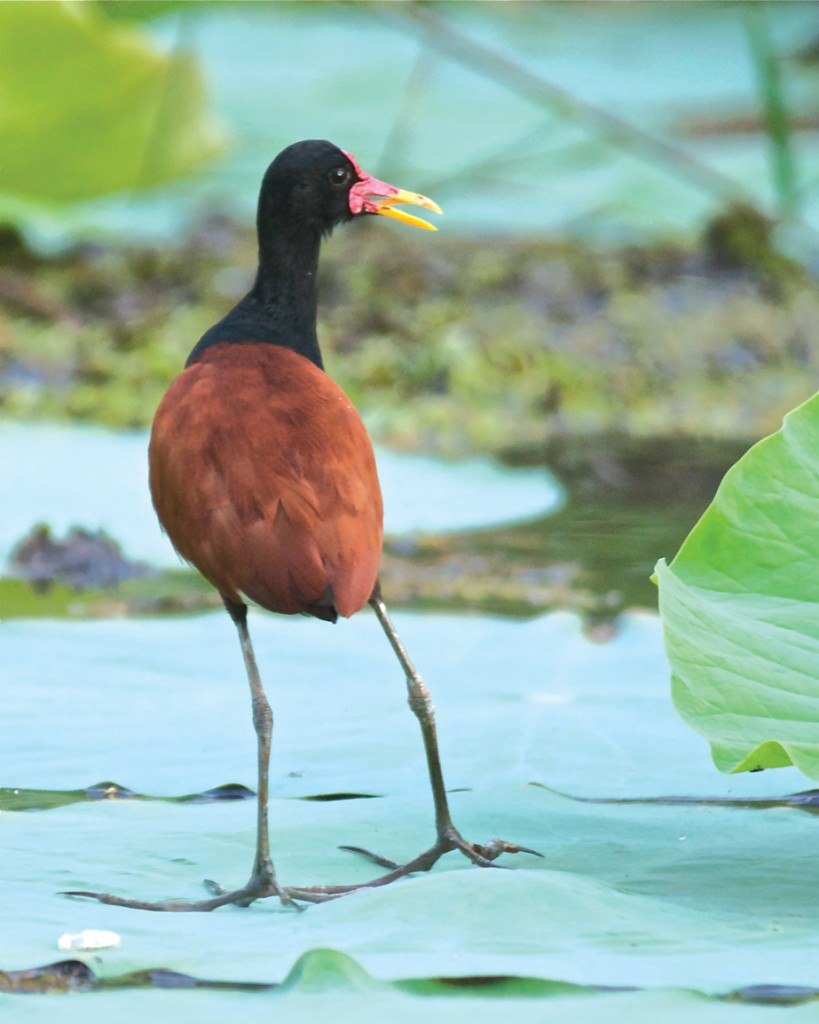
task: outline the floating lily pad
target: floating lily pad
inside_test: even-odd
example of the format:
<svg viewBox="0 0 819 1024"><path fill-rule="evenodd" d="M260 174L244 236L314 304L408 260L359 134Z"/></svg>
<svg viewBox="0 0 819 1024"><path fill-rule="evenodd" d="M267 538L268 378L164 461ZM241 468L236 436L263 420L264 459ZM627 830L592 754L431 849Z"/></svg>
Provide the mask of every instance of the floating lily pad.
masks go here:
<svg viewBox="0 0 819 1024"><path fill-rule="evenodd" d="M479 870L452 853L428 874L299 913L266 900L246 910L226 908L209 915L145 914L58 895L68 889L100 889L142 898L197 898L207 877L229 885L245 882L252 858L255 814L253 800L186 801L87 799L40 813L0 810L5 930L0 937L0 968L8 972L54 962L58 936L90 928L116 931L122 944L87 959L99 986L60 1005L69 1023L98 1013L126 1024L187 1014L203 1020L230 1020L239 1004L249 1024L279 1016L297 1024L344 1016L367 1023L445 1019L457 1024L548 1019L596 1024L615 1019L744 1024L754 1015L811 1012L813 1006L736 1005L725 1000L813 999L819 906L813 816L776 798L798 789L796 771L723 777L698 753L699 739L680 722L660 681L665 671L659 620L649 615L627 615L617 636L607 645L587 641L575 616L557 614L523 623L486 617L398 614L399 630L434 690L452 810L464 833L480 843L497 836L541 850L545 857L504 857L511 870ZM1 627L0 779L29 789L83 790L90 779L115 778L138 794L197 794L220 778L254 787L255 746L240 653L226 614L174 619L4 623ZM402 677L372 615L365 613L338 625L252 614L251 629L276 716L272 775L271 834L279 876L286 882L346 882L371 878L380 869L337 847L358 844L397 860L415 854L431 839L432 813L417 726L406 706ZM54 1016L53 1000L27 998L26 1017ZM297 796L378 793L381 799L301 800ZM532 781L584 798L571 800ZM662 794L679 802L651 802Z"/></svg>

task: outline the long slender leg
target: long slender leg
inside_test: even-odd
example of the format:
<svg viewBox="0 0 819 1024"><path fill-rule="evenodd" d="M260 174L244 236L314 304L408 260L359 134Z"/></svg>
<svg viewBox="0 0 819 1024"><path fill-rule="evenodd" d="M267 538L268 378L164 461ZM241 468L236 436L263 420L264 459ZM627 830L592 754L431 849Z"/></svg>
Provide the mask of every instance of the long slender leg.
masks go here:
<svg viewBox="0 0 819 1024"><path fill-rule="evenodd" d="M269 768L273 722L273 714L263 688L247 624L247 606L224 599L225 606L237 628L251 693L253 724L256 732L258 753L257 824L256 850L253 870L249 885L257 885L261 888L270 887L271 893L279 893L269 847L268 805L269 799Z"/></svg>
<svg viewBox="0 0 819 1024"><path fill-rule="evenodd" d="M381 866L392 868L387 873L367 883L301 887L288 887L288 894L295 899L319 902L326 899L331 899L365 888L381 887L412 873L429 870L447 851L458 850L474 863L483 867L498 867L492 862L503 853L528 853L541 857L537 851L496 838L483 845L473 844L464 839L452 822L443 776L438 745L434 708L430 693L398 635L377 585L370 599L370 603L405 673L408 693L408 702L421 727L435 810L436 840L434 845L408 863L399 865L360 847L346 846L342 848L362 854Z"/></svg>
<svg viewBox="0 0 819 1024"><path fill-rule="evenodd" d="M269 848L268 808L269 786L269 766L273 720L272 712L263 689L247 625L247 606L223 598L226 608L237 628L251 692L253 720L258 746L258 801L256 849L252 874L247 884L240 889L228 892L213 883L208 883L215 894L213 898L197 901L179 901L175 900L152 902L129 899L108 894L83 891L68 892L64 895L92 898L106 904L153 911L210 911L227 904L246 906L258 899L277 894L285 904L293 902L285 891L278 886Z"/></svg>
<svg viewBox="0 0 819 1024"><path fill-rule="evenodd" d="M436 829L439 841L449 837L448 833L453 830L441 765L437 736L434 707L430 692L410 658L394 626L380 592L380 587L376 587L370 603L405 674L409 706L419 722L423 739L434 804Z"/></svg>
<svg viewBox="0 0 819 1024"><path fill-rule="evenodd" d="M421 727L435 810L436 840L432 847L403 865L394 864L365 850L349 847L392 869L367 883L279 888L277 883L269 851L267 802L269 761L272 731L272 713L263 690L247 626L247 606L225 600L225 605L237 627L251 691L254 724L258 739L258 811L256 852L252 877L242 889L226 892L214 885L215 896L211 899L193 902L171 901L152 903L86 891L69 892L65 895L89 897L107 904L154 911L210 911L227 904L247 905L265 896L278 895L284 904L295 900L319 903L365 888L381 887L415 872L429 870L447 851L458 850L479 866L492 867L499 854L524 852L542 856L536 851L495 839L484 845L471 844L464 839L452 823L439 755L433 704L430 693L397 634L377 586L369 601L406 675L409 704Z"/></svg>
<svg viewBox="0 0 819 1024"><path fill-rule="evenodd" d="M369 601L405 674L408 694L408 703L419 722L422 734L434 804L437 841L435 847L441 853L458 849L479 866L494 866L492 862L501 852L521 852L524 848L517 847L500 840L494 840L484 848L470 843L463 838L453 824L449 808L440 759L434 708L430 692L412 661L397 633L377 584Z"/></svg>

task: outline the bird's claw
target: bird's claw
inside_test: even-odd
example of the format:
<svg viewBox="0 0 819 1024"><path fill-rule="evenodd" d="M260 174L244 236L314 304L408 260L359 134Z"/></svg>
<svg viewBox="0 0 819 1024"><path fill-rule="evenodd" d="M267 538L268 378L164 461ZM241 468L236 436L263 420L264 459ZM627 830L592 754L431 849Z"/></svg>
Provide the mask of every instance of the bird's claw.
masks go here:
<svg viewBox="0 0 819 1024"><path fill-rule="evenodd" d="M531 848L510 843L498 838L496 838L483 845L473 844L473 847L481 856L490 861L494 861L504 853L515 854L520 853L524 853L543 858L543 854Z"/></svg>
<svg viewBox="0 0 819 1024"><path fill-rule="evenodd" d="M65 891L60 894L70 897L92 899L103 904L135 909L159 912L209 912L227 904L245 908L258 900L270 897L278 897L283 906L302 909L287 889L278 885L272 873L261 871L254 874L245 886L235 890L227 890L217 882L209 879L204 881L204 885L212 895L209 899L193 901L174 900L158 901L145 901L116 896L112 894L81 890Z"/></svg>
<svg viewBox="0 0 819 1024"><path fill-rule="evenodd" d="M370 860L377 865L394 871L400 867L399 863L386 857L366 849L362 847L350 845L342 845L337 848L345 851L354 853Z"/></svg>
<svg viewBox="0 0 819 1024"><path fill-rule="evenodd" d="M408 863L401 865L390 859L357 846L342 846L341 848L366 857L380 866L389 869L387 873L369 882L347 885L284 887L278 885L271 864L267 863L255 869L248 883L240 889L230 891L209 878L204 884L211 894L211 898L198 901L183 901L173 900L154 902L143 901L90 891L68 891L61 895L93 899L104 904L151 911L180 912L207 912L226 905L247 907L257 900L276 896L283 906L303 910L302 903L321 903L363 889L383 886L414 873L430 870L444 854L457 850L479 867L504 868L494 862L504 853L527 853L542 858L538 851L495 838L483 845L468 843L452 825L442 828L435 844L429 849Z"/></svg>
<svg viewBox="0 0 819 1024"><path fill-rule="evenodd" d="M450 826L442 831L435 846L428 854L430 868L445 852L457 850L478 866L487 867L500 867L494 862L503 854L525 853L538 857L544 857L541 853L533 849L515 844L496 838L485 844L473 844L464 839L454 827ZM343 845L338 848L365 857L381 867L394 871L401 870L402 866L396 861L364 848L350 845Z"/></svg>
<svg viewBox="0 0 819 1024"><path fill-rule="evenodd" d="M249 891L249 895L231 901L234 906L244 908L249 907L255 900L276 896L283 906L299 910L303 909L292 896L289 889L267 881L254 882L252 878L244 889ZM206 889L218 898L231 894L221 884L211 879L205 879L203 883Z"/></svg>

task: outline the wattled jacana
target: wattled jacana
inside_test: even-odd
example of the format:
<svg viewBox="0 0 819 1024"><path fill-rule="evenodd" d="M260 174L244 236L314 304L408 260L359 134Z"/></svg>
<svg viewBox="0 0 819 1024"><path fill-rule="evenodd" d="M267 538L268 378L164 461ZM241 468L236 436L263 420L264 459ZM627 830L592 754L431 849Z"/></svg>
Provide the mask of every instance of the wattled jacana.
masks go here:
<svg viewBox="0 0 819 1024"><path fill-rule="evenodd" d="M452 824L441 770L431 696L396 634L381 595L377 577L382 541L382 502L372 448L361 418L343 392L324 372L316 331L317 269L320 241L337 225L363 214L378 214L434 231L430 224L395 207L405 203L441 213L433 201L382 182L364 173L352 157L326 141L305 141L290 146L277 156L264 175L258 206L259 268L253 288L193 349L182 374L172 383L156 411L149 450L151 495L161 523L178 552L215 586L237 628L252 696L253 720L258 739L258 812L256 853L251 877L243 888L199 901L150 903L90 892L76 893L111 904L154 910L211 910L228 903L245 905L263 896L319 901L429 868L446 852L458 849L477 865L489 866L500 853L524 850L497 839L481 848L466 841ZM370 603L405 673L411 707L421 725L435 807L436 843L403 867L369 855L391 871L364 885L280 887L269 852L267 803L272 716L260 679L247 626L247 604L251 601L275 613L306 613L332 623Z"/></svg>

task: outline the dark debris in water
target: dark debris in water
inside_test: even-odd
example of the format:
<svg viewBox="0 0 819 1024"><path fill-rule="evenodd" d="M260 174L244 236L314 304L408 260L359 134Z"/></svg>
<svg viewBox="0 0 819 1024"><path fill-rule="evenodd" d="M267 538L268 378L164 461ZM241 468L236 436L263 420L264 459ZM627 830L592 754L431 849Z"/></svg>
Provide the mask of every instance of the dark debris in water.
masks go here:
<svg viewBox="0 0 819 1024"><path fill-rule="evenodd" d="M470 995L496 999L517 998L542 999L559 996L592 996L600 992L630 991L626 989L610 989L605 987L587 986L566 982L532 977L509 975L467 975L463 976L446 976L398 981L393 984L402 991L419 996L456 997Z"/></svg>
<svg viewBox="0 0 819 1024"><path fill-rule="evenodd" d="M582 797L562 792L538 782L531 782L531 786L539 788L576 802L594 804L635 805L633 804L662 805L712 806L759 810L775 808L795 808L813 814L819 814L819 789L813 789L776 797L763 796L731 797L707 797L679 795L650 797Z"/></svg>
<svg viewBox="0 0 819 1024"><path fill-rule="evenodd" d="M240 991L265 991L280 987L278 983L222 981L197 978L184 973L158 968L154 968L129 973L115 978L98 980L97 987L105 989L145 987L163 989L210 989Z"/></svg>
<svg viewBox="0 0 819 1024"><path fill-rule="evenodd" d="M760 984L741 988L722 997L723 1001L763 1005L772 1005L785 1006L801 1004L819 999L819 989L813 987L792 985Z"/></svg>
<svg viewBox="0 0 819 1024"><path fill-rule="evenodd" d="M116 541L101 530L92 531L76 526L70 529L64 540L55 539L47 525L39 524L17 543L11 553L8 572L11 576L26 581L39 590L45 590L57 582L78 590L97 589L114 586L126 580L155 574L155 570L145 563L127 559Z"/></svg>
<svg viewBox="0 0 819 1024"><path fill-rule="evenodd" d="M83 962L76 960L65 960L34 968L14 971L0 971L0 993L57 993L89 991L99 987L98 980L91 969Z"/></svg>
<svg viewBox="0 0 819 1024"><path fill-rule="evenodd" d="M252 799L256 796L254 791L240 783L227 783L199 793L191 794L175 798L176 802L197 803L205 803L225 801L234 801Z"/></svg>
<svg viewBox="0 0 819 1024"><path fill-rule="evenodd" d="M14 971L0 971L0 993L35 994L54 994L132 988L185 989L199 988L250 991L267 990L279 987L276 983L231 982L200 979L183 973L159 968L154 968L130 972L116 977L101 979L84 962L77 960L65 960L34 968Z"/></svg>
<svg viewBox="0 0 819 1024"><path fill-rule="evenodd" d="M112 781L104 781L80 789L70 790L49 790L8 787L0 789L0 811L20 811L47 810L82 802L126 800L194 804L237 801L256 799L255 791L239 783L228 783L199 792L175 796L158 796L139 793ZM331 792L305 795L294 798L302 801L325 803L341 801L379 799L381 794L350 792Z"/></svg>
<svg viewBox="0 0 819 1024"><path fill-rule="evenodd" d="M254 791L239 783L228 783L201 792L179 796L154 796L138 793L115 782L105 781L77 790L47 790L16 788L0 788L0 811L18 811L47 810L76 803L109 800L124 800L157 801L175 803L207 803L253 799L256 795Z"/></svg>
<svg viewBox="0 0 819 1024"><path fill-rule="evenodd" d="M337 792L302 796L298 799L311 802L331 802L365 799L376 799L380 798L381 794L347 792Z"/></svg>
<svg viewBox="0 0 819 1024"><path fill-rule="evenodd" d="M0 788L0 811L22 811L47 810L82 802L125 800L194 804L237 801L255 799L255 791L239 783L227 783L203 791L175 796L159 796L139 793L112 781L102 781L80 789L68 790L52 790L11 787ZM819 815L819 788L778 796L715 797L678 795L637 797L600 797L578 796L560 791L536 781L529 784L578 803L622 805L666 805L709 806L761 810L777 808L792 808ZM382 798L382 794L341 791L302 795L294 798L305 802L325 803Z"/></svg>
<svg viewBox="0 0 819 1024"><path fill-rule="evenodd" d="M79 960L64 960L33 968L0 972L0 994L60 994L145 988L182 990L199 989L255 992L292 990L306 984L307 991L325 987L329 990L348 986L350 970L340 971L338 962L348 960L337 953L316 950L303 955L283 982L248 982L205 979L163 968L151 968L127 972L119 976L99 978L87 964ZM348 961L354 969L359 987L382 986L420 997L473 993L496 998L521 997L536 999L645 991L637 987L585 986L556 980L508 975L474 975L458 977L446 976L401 980L390 983L376 982L353 961ZM712 997L721 1002L786 1006L797 1005L819 1000L819 989L806 986L767 984L757 984Z"/></svg>
<svg viewBox="0 0 819 1024"><path fill-rule="evenodd" d="M132 799L138 796L135 792L114 782L106 782L108 781L90 785L84 791L88 800L99 800Z"/></svg>

